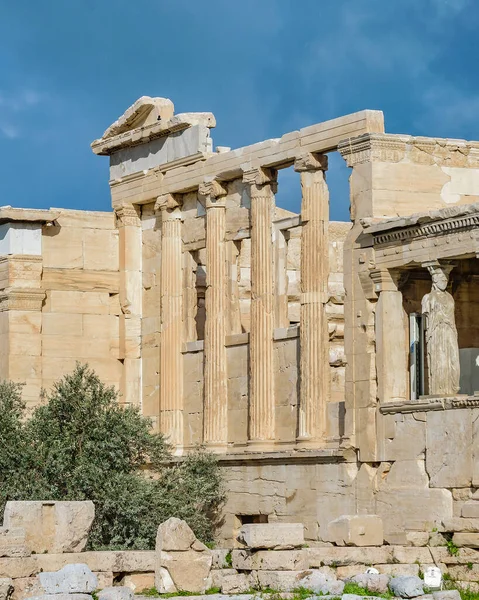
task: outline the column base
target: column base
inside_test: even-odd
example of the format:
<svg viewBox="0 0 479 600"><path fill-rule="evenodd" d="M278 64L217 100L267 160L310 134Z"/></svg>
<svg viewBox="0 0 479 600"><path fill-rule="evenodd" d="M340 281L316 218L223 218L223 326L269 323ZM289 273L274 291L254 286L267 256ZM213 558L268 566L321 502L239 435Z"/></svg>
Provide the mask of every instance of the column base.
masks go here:
<svg viewBox="0 0 479 600"><path fill-rule="evenodd" d="M216 454L226 454L228 446L226 442L205 442L205 448L209 451Z"/></svg>
<svg viewBox="0 0 479 600"><path fill-rule="evenodd" d="M248 440L247 445L247 451L252 452L258 452L262 451L267 452L271 452L275 450L275 440Z"/></svg>
<svg viewBox="0 0 479 600"><path fill-rule="evenodd" d="M319 438L307 436L298 436L296 439L296 445L298 448L313 449L317 449L323 447L325 444L325 440Z"/></svg>

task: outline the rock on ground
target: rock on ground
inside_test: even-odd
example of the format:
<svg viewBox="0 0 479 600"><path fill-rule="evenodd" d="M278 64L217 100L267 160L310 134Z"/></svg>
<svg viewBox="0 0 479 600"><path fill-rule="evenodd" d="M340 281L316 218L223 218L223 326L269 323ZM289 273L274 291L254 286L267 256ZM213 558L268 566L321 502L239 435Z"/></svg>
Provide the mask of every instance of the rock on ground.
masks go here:
<svg viewBox="0 0 479 600"><path fill-rule="evenodd" d="M6 600L9 598L13 591L13 582L11 578L0 578L0 600Z"/></svg>
<svg viewBox="0 0 479 600"><path fill-rule="evenodd" d="M418 576L399 576L391 579L389 583L389 588L395 596L399 596L403 598L412 598L424 595L423 582Z"/></svg>
<svg viewBox="0 0 479 600"><path fill-rule="evenodd" d="M382 594L387 593L388 590L389 576L384 574L374 574L365 573L356 575L349 580L354 583L355 583L363 588L367 589L368 591Z"/></svg>
<svg viewBox="0 0 479 600"><path fill-rule="evenodd" d="M86 564L70 564L55 572L43 572L38 575L40 583L46 594L73 594L77 593L84 594L89 594L95 590L98 586L98 580Z"/></svg>
<svg viewBox="0 0 479 600"><path fill-rule="evenodd" d="M98 600L133 600L134 595L132 590L128 587L124 586L107 587L99 592L98 593Z"/></svg>

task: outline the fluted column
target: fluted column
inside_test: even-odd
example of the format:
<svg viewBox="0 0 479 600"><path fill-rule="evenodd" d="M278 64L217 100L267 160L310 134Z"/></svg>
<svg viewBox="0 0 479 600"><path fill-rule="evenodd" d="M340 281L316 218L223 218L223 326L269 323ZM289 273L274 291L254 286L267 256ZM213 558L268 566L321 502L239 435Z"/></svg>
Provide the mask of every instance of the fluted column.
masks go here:
<svg viewBox="0 0 479 600"><path fill-rule="evenodd" d="M227 291L226 280L225 205L226 189L215 180L210 179L201 184L198 192L205 197L206 215L206 255L207 259L206 270L207 285L205 298L206 308L204 351L205 360L204 367L204 442L211 450L225 451L227 443L227 361L225 344Z"/></svg>
<svg viewBox="0 0 479 600"><path fill-rule="evenodd" d="M327 156L307 154L295 160L295 170L300 172L302 193L301 217L302 221L301 246L301 297L300 320L300 398L298 442L304 445L314 445L324 439L326 432L326 407L330 392L329 343L327 319L325 304L327 300L329 265L328 225L329 219L329 195L323 172L327 169Z"/></svg>
<svg viewBox="0 0 479 600"><path fill-rule="evenodd" d="M142 296L142 232L138 209L134 205L125 203L115 209L116 223L119 233L120 279L120 299L121 313L119 319L119 351L118 358L123 360L122 378L120 382L121 402L142 408L141 369L141 330Z"/></svg>
<svg viewBox="0 0 479 600"><path fill-rule="evenodd" d="M161 211L161 310L160 365L160 429L167 436L169 443L173 445L177 454L181 453L183 442L183 373L182 342L183 334L182 311L182 249L181 226L181 212L178 201L173 195L169 194L158 198L155 207Z"/></svg>
<svg viewBox="0 0 479 600"><path fill-rule="evenodd" d="M249 435L249 444L256 447L270 446L275 437L275 406L274 383L273 346L274 308L272 222L274 214L274 194L276 186L276 173L273 169L250 168L244 171L243 182L249 185L251 201L251 320L250 343L250 382Z"/></svg>

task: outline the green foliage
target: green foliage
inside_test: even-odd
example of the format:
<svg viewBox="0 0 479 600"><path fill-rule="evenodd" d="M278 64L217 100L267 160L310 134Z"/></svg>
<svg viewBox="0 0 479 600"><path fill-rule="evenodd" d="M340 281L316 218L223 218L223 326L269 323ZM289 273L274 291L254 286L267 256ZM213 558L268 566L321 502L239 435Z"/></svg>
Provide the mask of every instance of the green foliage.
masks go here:
<svg viewBox="0 0 479 600"><path fill-rule="evenodd" d="M456 556L459 552L459 548L456 546L452 540L452 539L446 541L446 546L450 555L452 556Z"/></svg>
<svg viewBox="0 0 479 600"><path fill-rule="evenodd" d="M77 365L75 371L55 384L46 404L35 409L30 419L25 420L25 406L21 399L21 388L7 381L0 384L0 510L7 500L91 500L95 503L96 517L89 538L89 549L154 549L157 526L171 516L185 519L199 538L206 542L212 541L219 514L219 508L224 498L219 467L214 456L199 448L182 460L173 459L162 435L151 432L151 421L141 415L136 408L120 406L114 387L105 387L96 374L85 365ZM145 464L149 466L149 472L144 471Z"/></svg>
<svg viewBox="0 0 479 600"><path fill-rule="evenodd" d="M231 549L225 556L224 563L230 568L232 568L232 554Z"/></svg>
<svg viewBox="0 0 479 600"><path fill-rule="evenodd" d="M372 596L389 599L393 597L393 594L389 592L382 594L377 592L373 592L366 589L353 582L346 582L344 589L343 594L353 594L361 596L367 596L371 597Z"/></svg>

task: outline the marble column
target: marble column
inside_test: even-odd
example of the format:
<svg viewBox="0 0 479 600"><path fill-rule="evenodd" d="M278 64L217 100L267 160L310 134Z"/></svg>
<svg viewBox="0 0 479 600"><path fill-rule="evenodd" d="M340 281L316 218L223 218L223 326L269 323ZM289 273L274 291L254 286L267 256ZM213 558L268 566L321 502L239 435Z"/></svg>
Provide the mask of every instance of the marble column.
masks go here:
<svg viewBox="0 0 479 600"><path fill-rule="evenodd" d="M154 208L161 211L161 323L160 348L160 428L174 448L177 454L181 453L183 444L183 359L181 351L183 338L182 299L182 248L181 225L181 209L177 198L170 194L158 197Z"/></svg>
<svg viewBox="0 0 479 600"><path fill-rule="evenodd" d="M120 384L121 402L141 407L142 401L141 376L141 326L142 304L142 274L141 270L142 254L142 238L141 223L137 207L131 204L125 204L115 209L116 223L119 232L120 284L120 300L121 312L119 322L119 358L123 360L123 368Z"/></svg>
<svg viewBox="0 0 479 600"><path fill-rule="evenodd" d="M272 169L258 168L247 168L243 174L243 182L249 186L251 202L251 304L250 349L250 397L249 420L249 443L255 449L270 447L275 440L275 405L273 347L274 303L272 223L274 215L274 193L276 189L276 171Z"/></svg>
<svg viewBox="0 0 479 600"><path fill-rule="evenodd" d="M327 168L327 157L323 155L306 154L296 159L294 169L300 173L302 194L301 217L302 224L301 243L301 272L300 343L300 394L298 442L303 445L314 445L324 440L326 433L326 411L330 393L329 341L327 317L325 307L327 301L329 266L328 226L329 222L329 192L325 181L324 172Z"/></svg>
<svg viewBox="0 0 479 600"><path fill-rule="evenodd" d="M406 401L409 397L408 384L408 362L409 350L407 322L407 316L403 306L403 298L399 287L401 275L399 271L384 269L371 270L370 276L374 283L374 289L378 297L375 311L376 365L378 392L379 403Z"/></svg>
<svg viewBox="0 0 479 600"><path fill-rule="evenodd" d="M199 194L205 197L206 217L206 292L205 301L206 313L204 351L204 443L212 450L221 452L226 450L227 440L227 361L225 344L227 309L226 251L225 232L225 218L226 208L225 197L228 191L214 179L207 179L199 188Z"/></svg>

